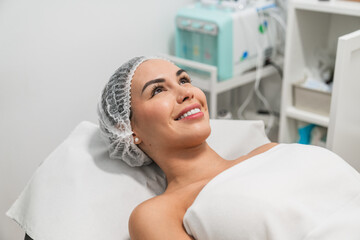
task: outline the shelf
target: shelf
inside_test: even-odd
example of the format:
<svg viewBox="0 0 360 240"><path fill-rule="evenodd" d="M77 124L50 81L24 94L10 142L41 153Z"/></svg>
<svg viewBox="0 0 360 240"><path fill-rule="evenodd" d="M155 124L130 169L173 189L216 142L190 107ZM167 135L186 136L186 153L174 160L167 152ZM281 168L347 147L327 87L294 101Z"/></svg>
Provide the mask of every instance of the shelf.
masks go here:
<svg viewBox="0 0 360 240"><path fill-rule="evenodd" d="M209 93L209 97L208 101L210 104L210 118L217 118L217 95L227 91L247 84L255 81L257 72L256 70L249 71L242 74L226 80L222 81L218 81L217 72L217 67L210 65L190 60L163 54L159 54L162 56L176 64L196 70L194 71L189 71L193 84L197 87ZM272 75L277 73L277 69L270 65L262 68L260 74L261 78L265 78ZM274 62L278 65L283 65L283 58L279 58ZM201 74L201 72L205 72L205 74Z"/></svg>
<svg viewBox="0 0 360 240"><path fill-rule="evenodd" d="M330 59L335 58L335 69L339 61L343 61L351 57L338 58L338 41L346 36L353 39L356 34L350 34L359 30L360 12L360 3L356 2L336 0L323 1L315 0L290 0L289 5L287 28L287 33L284 66L284 75L282 89L281 116L279 130L279 142L291 142L298 137L298 131L297 121L301 121L318 125L324 127L329 131L334 127L335 123L334 116L338 116L335 111L337 107L332 93L330 105L331 115L324 115L302 110L294 106L294 93L293 88L294 80L299 79L305 79L307 71L314 71L319 64L321 58L325 56ZM347 71L351 74L347 77L338 78L339 72L335 71L334 79L333 92L337 90L339 82L346 85L358 76L351 71ZM316 101L310 104L313 108L320 104ZM328 112L324 107L319 107L319 111ZM327 145L331 136L328 134ZM309 103L310 99L303 98ZM351 61L357 61L355 57ZM357 38L354 42L359 42ZM355 66L351 69L357 69Z"/></svg>
<svg viewBox="0 0 360 240"><path fill-rule="evenodd" d="M321 12L338 14L356 16L360 16L360 3L349 1L332 0L328 1L305 0L304 0L294 0L293 3L294 8L299 9Z"/></svg>
<svg viewBox="0 0 360 240"><path fill-rule="evenodd" d="M252 82L255 80L256 72L255 70L251 70L253 71L246 72L241 75L222 81L216 83L216 88L215 90L217 94L220 93L230 90L234 88L242 86ZM210 91L212 86L211 85L210 77L201 75L202 74L191 73L192 78L194 85L195 85L206 91ZM262 69L261 76L261 78L265 78L272 75L277 73L277 70L272 66L267 66Z"/></svg>
<svg viewBox="0 0 360 240"><path fill-rule="evenodd" d="M360 172L360 148L358 147L360 139L360 129L359 125L360 111L352 105L360 101L360 96L358 92L360 85L359 77L360 73L360 2L333 0L328 1L308 0L290 0L289 4L287 32L284 66L284 74L282 90L281 116L279 131L279 142L290 143L299 137L299 122L312 123L326 128L326 147L341 157ZM335 58L334 69L333 83L329 115L321 115L298 109L294 106L293 81L297 79L303 79L309 70L318 68L324 57L330 59ZM307 100L313 109L320 102L303 96L302 100ZM327 112L326 108L316 108L320 111Z"/></svg>
<svg viewBox="0 0 360 240"><path fill-rule="evenodd" d="M186 66L208 73L209 74L203 74L192 71L189 72L191 76L194 85L200 88L205 91L213 92L217 94L242 86L255 81L256 75L256 70L247 71L241 74L225 80L221 81L217 81L217 68L214 66L202 63L197 62L190 60L163 54L159 54L162 56L172 61L177 64L180 64ZM261 78L265 78L272 75L277 73L277 70L273 66L269 65L262 68L261 74ZM283 66L283 58L279 58L274 62L279 66Z"/></svg>
<svg viewBox="0 0 360 240"><path fill-rule="evenodd" d="M298 109L294 107L288 107L286 111L286 116L289 117L299 120L307 122L316 124L320 126L327 127L329 126L329 117L313 113Z"/></svg>

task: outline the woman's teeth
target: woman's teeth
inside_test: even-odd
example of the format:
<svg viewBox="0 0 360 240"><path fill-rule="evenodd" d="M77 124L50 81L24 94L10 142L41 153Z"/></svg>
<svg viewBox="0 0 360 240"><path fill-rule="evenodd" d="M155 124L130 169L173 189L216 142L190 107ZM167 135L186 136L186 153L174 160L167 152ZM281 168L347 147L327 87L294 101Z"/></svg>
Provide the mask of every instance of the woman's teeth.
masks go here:
<svg viewBox="0 0 360 240"><path fill-rule="evenodd" d="M200 112L200 109L199 108L195 108L187 112L177 119L178 120L180 120L184 118Z"/></svg>

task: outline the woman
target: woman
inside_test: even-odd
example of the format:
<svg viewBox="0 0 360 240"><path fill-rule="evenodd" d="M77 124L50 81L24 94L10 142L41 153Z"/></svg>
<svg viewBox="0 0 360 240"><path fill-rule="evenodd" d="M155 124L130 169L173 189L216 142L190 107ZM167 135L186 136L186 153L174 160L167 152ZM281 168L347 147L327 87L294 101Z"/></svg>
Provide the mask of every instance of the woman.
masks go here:
<svg viewBox="0 0 360 240"><path fill-rule="evenodd" d="M227 237L222 231L226 226L214 233L212 238L201 232L212 232L216 227L207 227L201 222L192 221L198 216L196 210L188 211L198 197L199 193L206 194L202 189L208 190L210 181L214 186L215 180L229 173L234 169L245 167L244 163L254 161L256 157L263 155L280 147L277 143L269 143L259 147L248 154L231 161L225 160L210 148L206 141L210 131L208 107L204 93L199 89L192 85L188 73L166 60L157 58L138 57L132 59L119 68L104 89L99 107L100 126L105 137L109 143L110 156L124 160L131 166L140 166L154 161L165 173L168 185L164 193L146 201L135 208L131 215L129 222L130 235L132 239L219 239L216 234L223 239L234 239L233 236L238 236L242 239L284 239L279 232L268 226L257 228L260 233L256 236L246 232L248 227L242 223L238 234L233 232L238 229L230 228L231 234ZM227 218L232 216L219 216L216 209L209 209L217 216L214 221L225 223ZM356 188L353 192L360 194L360 177L355 175ZM299 232L300 239L305 239L302 233L314 228L307 227ZM278 220L270 221L267 218L266 223L274 223ZM260 222L257 217L253 224ZM218 201L227 201L228 197ZM184 222L185 214L188 219ZM195 232L202 227L200 232ZM258 158L257 162L263 161Z"/></svg>

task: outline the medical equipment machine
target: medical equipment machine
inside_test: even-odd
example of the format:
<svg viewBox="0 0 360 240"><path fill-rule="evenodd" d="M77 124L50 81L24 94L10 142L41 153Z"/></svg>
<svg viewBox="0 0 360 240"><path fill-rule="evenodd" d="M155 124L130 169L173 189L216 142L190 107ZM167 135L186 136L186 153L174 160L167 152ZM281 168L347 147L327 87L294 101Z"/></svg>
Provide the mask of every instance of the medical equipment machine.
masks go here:
<svg viewBox="0 0 360 240"><path fill-rule="evenodd" d="M211 65L216 66L218 71L218 81L223 81L252 68L256 66L258 52L262 50L262 55L263 60L271 58L274 54L275 30L277 29L272 26L272 20L265 13L270 9L277 8L273 1L264 1L251 3L223 1L212 3L215 1L204 0L193 5L179 9L176 16L176 37L175 41L176 49L176 56L187 59L192 60Z"/></svg>

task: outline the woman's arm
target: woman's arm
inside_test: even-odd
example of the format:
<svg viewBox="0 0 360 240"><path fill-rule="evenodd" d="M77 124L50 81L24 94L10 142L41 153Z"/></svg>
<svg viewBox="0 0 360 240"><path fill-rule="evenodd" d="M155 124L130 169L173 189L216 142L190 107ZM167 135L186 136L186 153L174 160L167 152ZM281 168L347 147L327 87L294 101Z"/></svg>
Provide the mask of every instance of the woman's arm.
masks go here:
<svg viewBox="0 0 360 240"><path fill-rule="evenodd" d="M129 229L131 240L156 240L161 239L184 240L192 240L193 238L188 235L183 227L182 223L182 219L177 218L173 213L175 212L171 207L167 205L158 206L157 205L146 202L134 209L129 220Z"/></svg>

